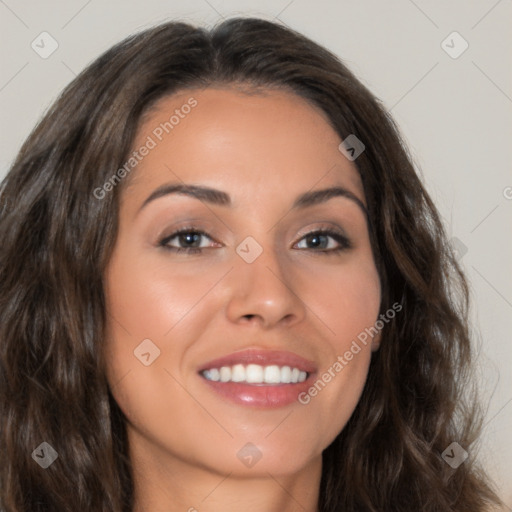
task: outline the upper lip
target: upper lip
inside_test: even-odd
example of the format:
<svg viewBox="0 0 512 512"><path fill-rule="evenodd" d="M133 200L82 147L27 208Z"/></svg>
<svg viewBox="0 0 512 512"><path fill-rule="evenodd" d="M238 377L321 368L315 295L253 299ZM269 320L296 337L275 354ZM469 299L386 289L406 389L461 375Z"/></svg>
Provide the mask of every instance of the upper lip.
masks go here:
<svg viewBox="0 0 512 512"><path fill-rule="evenodd" d="M279 350L246 349L241 351L234 352L230 354L210 361L200 366L198 372L213 368L220 368L224 366L232 366L236 364L257 364L263 366L277 365L280 366L287 366L301 370L310 374L316 372L316 366L313 362L302 357L292 352Z"/></svg>

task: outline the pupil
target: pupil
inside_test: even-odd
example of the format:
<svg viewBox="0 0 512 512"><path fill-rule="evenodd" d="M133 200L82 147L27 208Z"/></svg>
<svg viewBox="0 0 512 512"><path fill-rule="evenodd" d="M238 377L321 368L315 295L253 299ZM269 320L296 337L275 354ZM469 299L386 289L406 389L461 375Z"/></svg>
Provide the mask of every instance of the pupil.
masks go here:
<svg viewBox="0 0 512 512"><path fill-rule="evenodd" d="M182 243L183 242L190 245L190 243L198 242L200 234L194 233L193 234L187 233L187 234L181 235L182 239Z"/></svg>
<svg viewBox="0 0 512 512"><path fill-rule="evenodd" d="M320 242L320 238L324 236L322 235L311 235L308 237L313 246L317 247L323 244Z"/></svg>

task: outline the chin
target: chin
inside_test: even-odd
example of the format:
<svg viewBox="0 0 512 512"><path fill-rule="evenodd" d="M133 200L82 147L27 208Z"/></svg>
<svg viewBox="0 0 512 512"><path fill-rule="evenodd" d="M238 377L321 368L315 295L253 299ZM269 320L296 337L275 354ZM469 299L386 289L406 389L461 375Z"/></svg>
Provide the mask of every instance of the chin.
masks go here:
<svg viewBox="0 0 512 512"><path fill-rule="evenodd" d="M287 443L281 435L271 441L272 433L266 440L263 435L259 434L262 439L250 441L250 436L242 438L238 437L226 443L218 443L214 446L206 447L197 454L197 448L195 449L199 464L210 471L223 475L231 474L232 477L259 477L268 477L269 472L274 477L296 474L312 464L321 462L322 448L308 445L302 441L292 442L289 438Z"/></svg>

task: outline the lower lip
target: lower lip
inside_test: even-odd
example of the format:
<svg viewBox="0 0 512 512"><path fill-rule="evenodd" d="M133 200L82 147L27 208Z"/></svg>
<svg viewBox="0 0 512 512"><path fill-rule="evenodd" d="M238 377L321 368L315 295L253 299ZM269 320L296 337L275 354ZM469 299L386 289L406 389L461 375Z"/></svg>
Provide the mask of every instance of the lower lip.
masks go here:
<svg viewBox="0 0 512 512"><path fill-rule="evenodd" d="M295 383L275 385L253 385L242 383L211 381L201 377L213 390L223 397L237 404L241 405L265 408L277 408L285 406L298 401L298 395L309 388L312 375L309 375L305 381L300 383Z"/></svg>

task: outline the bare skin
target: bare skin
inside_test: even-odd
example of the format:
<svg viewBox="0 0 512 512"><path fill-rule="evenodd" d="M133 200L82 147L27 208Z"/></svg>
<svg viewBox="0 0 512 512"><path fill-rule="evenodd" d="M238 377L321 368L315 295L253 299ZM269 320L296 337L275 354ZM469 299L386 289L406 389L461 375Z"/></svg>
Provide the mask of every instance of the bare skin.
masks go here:
<svg viewBox="0 0 512 512"><path fill-rule="evenodd" d="M245 349L290 351L316 364L317 378L327 372L363 330L377 321L381 296L380 282L371 249L364 210L353 200L342 195L303 209L292 209L293 202L301 193L341 186L366 205L362 184L355 167L338 149L341 140L320 111L294 94L275 90L251 96L231 88L182 91L160 101L141 126L134 147L139 149L150 135L158 143L137 166L121 196L118 239L105 277L105 289L110 322L107 347L108 378L114 397L128 419L130 456L133 463L137 512L212 511L317 511L322 452L344 427L358 403L367 375L372 351L378 350L379 334L372 339L306 404L297 402L272 408L235 403L213 391L198 370L203 363ZM207 186L230 194L231 206L213 204L182 194L166 194L142 205L155 189L170 182ZM153 131L192 96L198 104L159 142ZM169 236L184 226L208 233L196 242L202 252L175 252L158 245L164 238L171 248L191 248L190 237ZM133 352L147 338L160 350L160 355L146 367ZM263 251L251 264L238 254L236 248L250 235ZM249 468L237 454L249 442L262 457ZM330 235L305 236L320 229L340 230L350 242L348 249Z"/></svg>

